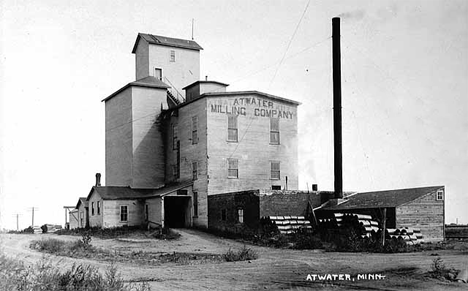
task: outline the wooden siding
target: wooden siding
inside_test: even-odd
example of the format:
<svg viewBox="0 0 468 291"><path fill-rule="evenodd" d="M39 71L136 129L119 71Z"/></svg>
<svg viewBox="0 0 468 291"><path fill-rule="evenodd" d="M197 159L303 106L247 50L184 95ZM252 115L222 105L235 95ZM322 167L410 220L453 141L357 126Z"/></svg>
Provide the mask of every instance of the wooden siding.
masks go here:
<svg viewBox="0 0 468 291"><path fill-rule="evenodd" d="M126 226L124 225L133 226L142 225L144 222L144 202L137 200L103 200L103 228ZM128 221L124 222L120 221L120 206L128 206Z"/></svg>
<svg viewBox="0 0 468 291"><path fill-rule="evenodd" d="M404 205L398 206L396 209L396 227L398 228L405 227L421 229L421 233L423 236L424 241L439 241L444 239L444 200L436 200L437 191L429 194Z"/></svg>
<svg viewBox="0 0 468 291"><path fill-rule="evenodd" d="M98 193L93 188L93 191L90 196L88 201L89 209L89 226L92 227L102 227L103 223L103 201ZM97 204L99 200L101 203L101 210L99 215L97 212ZM92 209L92 205L94 201L94 214L93 216Z"/></svg>
<svg viewBox="0 0 468 291"><path fill-rule="evenodd" d="M163 185L165 176L164 169L164 148L162 135L156 123L157 117L161 111L162 104L166 102L167 94L165 89L134 87L132 89L132 149L132 183L129 185L134 188L140 188L159 187Z"/></svg>
<svg viewBox="0 0 468 291"><path fill-rule="evenodd" d="M207 110L209 176L208 195L254 189L270 189L274 185L281 186L282 190L286 185L286 175L288 179L288 189L297 189L298 183L297 118L297 106L286 102L254 95L248 96L218 97L208 97ZM227 136L228 114L221 112L232 111L232 106L242 110L238 117L238 142L227 142ZM270 144L270 117L263 116L267 110L285 113L279 120L280 136L280 145ZM227 178L227 158L233 158L238 160L238 179ZM270 161L280 161L280 179L276 180L271 178ZM247 98L256 99L256 104L246 104Z"/></svg>
<svg viewBox="0 0 468 291"><path fill-rule="evenodd" d="M154 68L162 68L163 81L165 81L164 77L168 78L172 84L167 85L174 86L184 97L184 92L182 88L200 79L200 51L181 48L177 48L150 44L148 56L149 60L149 67L148 76L154 76ZM175 50L175 62L170 62L170 52Z"/></svg>
<svg viewBox="0 0 468 291"><path fill-rule="evenodd" d="M154 75L149 75L149 43L142 38L140 38L135 54L135 64L136 80L138 80L144 78L148 76L152 76Z"/></svg>
<svg viewBox="0 0 468 291"><path fill-rule="evenodd" d="M146 204L148 205L148 219L150 223L150 227L156 227L155 223L164 226L163 203L162 205L162 199L158 197L158 198L147 199L145 203Z"/></svg>
<svg viewBox="0 0 468 291"><path fill-rule="evenodd" d="M79 214L77 210L73 210L69 212L69 228L71 229L75 229L79 227L79 221L78 223L79 218Z"/></svg>
<svg viewBox="0 0 468 291"><path fill-rule="evenodd" d="M132 118L131 105L131 88L127 89L105 102L105 143L106 185L119 186L126 186L131 184L132 180L132 126L131 122Z"/></svg>

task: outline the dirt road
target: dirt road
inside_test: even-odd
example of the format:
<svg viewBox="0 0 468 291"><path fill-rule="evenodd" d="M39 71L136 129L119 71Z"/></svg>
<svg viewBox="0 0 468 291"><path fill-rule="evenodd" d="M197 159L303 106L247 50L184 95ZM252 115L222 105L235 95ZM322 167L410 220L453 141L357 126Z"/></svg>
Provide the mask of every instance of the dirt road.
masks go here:
<svg viewBox="0 0 468 291"><path fill-rule="evenodd" d="M116 263L125 280L140 281L149 281L152 290L277 290L281 289L300 290L313 289L332 290L468 290L468 284L442 282L424 277L423 273L429 270L436 253L443 259L446 265L461 269L468 268L468 253L466 249L437 251L403 254L330 253L310 250L275 249L248 245L259 253L259 259L251 261L212 263L189 265L179 265L172 263L157 266ZM180 239L173 241L146 239L111 239L105 240L93 238L92 245L108 249L122 251L171 252L192 252L222 254L230 248L237 249L244 245L239 242L220 238L194 230L176 230L182 234ZM44 254L30 249L29 244L33 240L49 237L65 240L77 240L78 237L45 234L41 235L0 235L1 243L6 254L31 264L43 258ZM45 257L59 267L67 267L75 263L86 263L104 270L110 263L86 259L77 259L48 255ZM327 283L314 276L327 274L349 274L353 280L334 280ZM386 277L379 280L361 277L358 281L358 274L380 274Z"/></svg>

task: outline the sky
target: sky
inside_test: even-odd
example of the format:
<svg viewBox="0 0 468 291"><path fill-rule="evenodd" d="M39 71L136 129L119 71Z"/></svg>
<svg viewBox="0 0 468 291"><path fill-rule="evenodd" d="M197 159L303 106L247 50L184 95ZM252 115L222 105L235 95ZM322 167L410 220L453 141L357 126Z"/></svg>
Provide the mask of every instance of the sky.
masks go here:
<svg viewBox="0 0 468 291"><path fill-rule="evenodd" d="M204 49L201 53L201 76L230 84L227 90L255 90L299 101L299 188L304 190L316 183L320 190L333 190L333 145L331 57L331 18L341 16L343 121L343 184L346 191L369 191L443 185L446 189L446 223L468 223L468 44L468 1L414 1L285 1L212 1L126 1L118 0L88 1L66 0L22 1L2 0L0 17L0 228L16 229L18 220L20 229L31 225L33 206L35 210L35 226L46 223L63 224L65 219L63 206L75 206L79 197L87 196L95 181L95 172L104 174L104 105L101 100L135 79L135 61L131 51L138 32L188 39L192 38L192 18L194 25L194 38Z"/></svg>

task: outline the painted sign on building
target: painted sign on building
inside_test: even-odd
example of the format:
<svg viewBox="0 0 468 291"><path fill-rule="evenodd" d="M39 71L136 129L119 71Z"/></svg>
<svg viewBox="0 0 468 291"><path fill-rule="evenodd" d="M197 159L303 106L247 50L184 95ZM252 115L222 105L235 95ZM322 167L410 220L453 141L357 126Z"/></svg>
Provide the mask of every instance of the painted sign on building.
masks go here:
<svg viewBox="0 0 468 291"><path fill-rule="evenodd" d="M293 119L295 112L295 108L268 99L257 97L240 97L238 98L232 98L212 99L208 101L208 109L210 113L228 114L248 116L263 117L272 118Z"/></svg>

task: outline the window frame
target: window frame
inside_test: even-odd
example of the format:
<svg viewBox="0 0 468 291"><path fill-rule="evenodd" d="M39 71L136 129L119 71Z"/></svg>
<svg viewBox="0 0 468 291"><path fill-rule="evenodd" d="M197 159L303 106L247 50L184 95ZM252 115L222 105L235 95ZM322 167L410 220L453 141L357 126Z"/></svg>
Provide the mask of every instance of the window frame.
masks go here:
<svg viewBox="0 0 468 291"><path fill-rule="evenodd" d="M198 116L192 116L192 145L197 144L198 144Z"/></svg>
<svg viewBox="0 0 468 291"><path fill-rule="evenodd" d="M228 132L227 141L230 142L238 142L238 115L230 114L229 114L227 118L228 118ZM233 132L235 133L235 139L231 139L231 137L230 133Z"/></svg>
<svg viewBox="0 0 468 291"><path fill-rule="evenodd" d="M97 201L97 215L100 215L101 214L101 210L100 212L101 208L101 201Z"/></svg>
<svg viewBox="0 0 468 291"><path fill-rule="evenodd" d="M228 170L227 177L231 179L238 179L239 177L239 160L237 159L232 158L228 158L227 160L228 166ZM235 175L231 175L232 172L230 171L235 171L236 174ZM231 165L235 165L235 167L231 167Z"/></svg>
<svg viewBox="0 0 468 291"><path fill-rule="evenodd" d="M91 202L91 215L94 216L95 215L94 202L95 201Z"/></svg>
<svg viewBox="0 0 468 291"><path fill-rule="evenodd" d="M279 118L270 118L270 145L280 145L280 125ZM276 134L276 140L275 140L271 137L275 136Z"/></svg>
<svg viewBox="0 0 468 291"><path fill-rule="evenodd" d="M129 211L128 210L128 205L120 205L120 222L128 222ZM121 219L123 218L123 215L125 215L125 220ZM125 212L121 211L124 209L122 208L125 208Z"/></svg>
<svg viewBox="0 0 468 291"><path fill-rule="evenodd" d="M280 161L270 161L270 179L273 180L281 180L281 170ZM278 165L277 169L274 169L274 165ZM276 173L277 173L277 176L273 174Z"/></svg>
<svg viewBox="0 0 468 291"><path fill-rule="evenodd" d="M193 191L193 212L194 210L193 215L194 217L198 217L198 191Z"/></svg>
<svg viewBox="0 0 468 291"><path fill-rule="evenodd" d="M170 50L170 62L176 62L176 54L175 50Z"/></svg>
<svg viewBox="0 0 468 291"><path fill-rule="evenodd" d="M177 150L178 131L178 129L177 124L172 124L172 146L173 150Z"/></svg>
<svg viewBox="0 0 468 291"><path fill-rule="evenodd" d="M238 223L239 223L243 224L244 222L244 209L242 208L238 208L237 211L237 217Z"/></svg>
<svg viewBox="0 0 468 291"><path fill-rule="evenodd" d="M442 190L437 190L436 195L436 200L439 201L443 201L444 199L444 191ZM439 195L440 193L440 197Z"/></svg>
<svg viewBox="0 0 468 291"><path fill-rule="evenodd" d="M192 164L192 180L198 180L198 161L193 161Z"/></svg>

